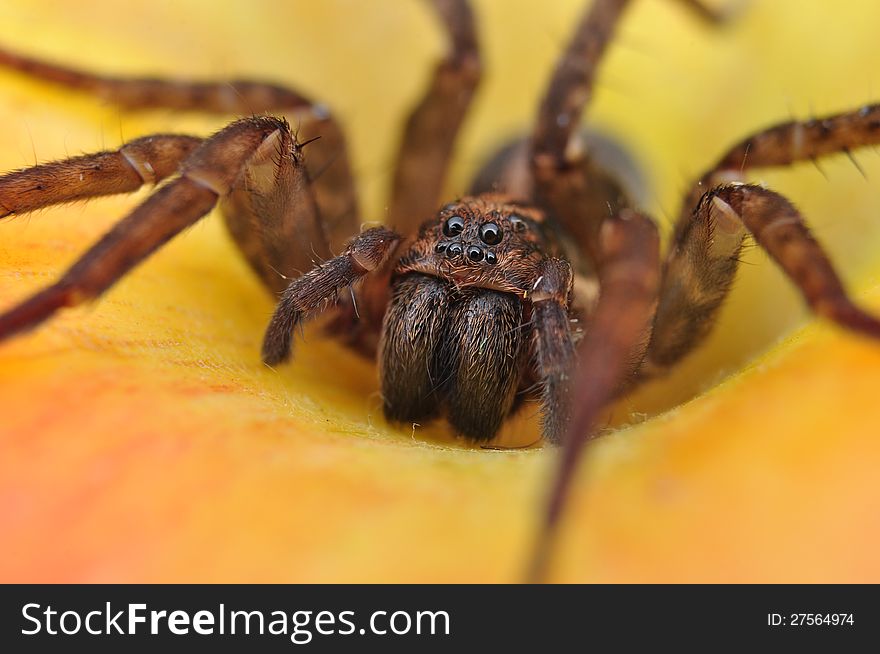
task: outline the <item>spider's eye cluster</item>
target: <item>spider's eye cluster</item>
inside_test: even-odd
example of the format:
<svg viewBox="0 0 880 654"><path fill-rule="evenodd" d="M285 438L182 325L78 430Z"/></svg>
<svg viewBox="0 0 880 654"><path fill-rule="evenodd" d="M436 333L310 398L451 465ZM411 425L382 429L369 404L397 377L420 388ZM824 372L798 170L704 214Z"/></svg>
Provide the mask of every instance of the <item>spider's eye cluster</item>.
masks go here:
<svg viewBox="0 0 880 654"><path fill-rule="evenodd" d="M497 254L490 250L485 249L484 245L462 242L455 238L463 233L466 225L465 220L461 215L455 214L444 220L442 227L442 232L447 238L456 239L452 241L444 240L433 246L436 253L445 255L447 259L454 259L462 255L472 262L476 263L484 261L489 264L495 264L499 261ZM501 228L496 222L487 222L480 226L478 231L481 242L486 245L496 245L501 242L503 233Z"/></svg>
<svg viewBox="0 0 880 654"><path fill-rule="evenodd" d="M496 245L502 240L502 231L499 225L493 222L489 222L482 225L479 231L480 239L485 243L489 245Z"/></svg>
<svg viewBox="0 0 880 654"><path fill-rule="evenodd" d="M463 231L465 223L463 218L458 215L452 215L445 223L443 227L443 232L448 238L459 234Z"/></svg>

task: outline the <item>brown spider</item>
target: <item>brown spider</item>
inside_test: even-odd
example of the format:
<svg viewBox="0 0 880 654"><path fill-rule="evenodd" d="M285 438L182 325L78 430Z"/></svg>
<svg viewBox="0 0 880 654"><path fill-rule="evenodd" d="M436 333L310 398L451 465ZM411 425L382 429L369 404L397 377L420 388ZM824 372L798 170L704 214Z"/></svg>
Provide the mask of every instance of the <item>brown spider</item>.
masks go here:
<svg viewBox="0 0 880 654"><path fill-rule="evenodd" d="M737 182L747 167L777 166L880 142L880 105L817 120L784 123L755 134L733 147L693 185L686 197L669 250L662 261L654 222L634 208L627 188L585 149L578 123L590 96L595 72L628 0L594 0L557 66L530 138L502 150L478 177L471 195L436 209L455 137L480 78L480 59L473 19L466 0L433 0L452 47L436 69L428 93L408 119L395 170L388 227L370 228L349 241L360 220L342 131L326 109L292 90L244 80L228 84L100 77L0 50L0 64L34 77L100 95L130 108L158 107L238 114L282 109L294 112L301 124L295 135L283 119L266 116L239 119L209 138L164 134L135 139L114 150L41 165L0 176L0 209L3 217L75 200L133 191L148 183L165 182L75 263L56 283L0 315L0 339L33 327L59 310L97 297L148 255L220 204L229 230L255 272L281 299L264 337L263 361L274 365L289 357L295 327L324 309L332 312L329 329L359 351L378 354L385 416L396 422L422 422L443 413L455 429L471 441L489 441L526 395L541 396L544 439L564 446L545 521L545 535L553 533L574 465L602 407L643 380L670 369L705 338L732 283L744 239L749 234L783 267L815 312L854 330L880 338L880 322L852 304L832 266L793 205L772 190ZM696 0L682 0L711 18ZM544 560L545 536L536 563Z"/></svg>

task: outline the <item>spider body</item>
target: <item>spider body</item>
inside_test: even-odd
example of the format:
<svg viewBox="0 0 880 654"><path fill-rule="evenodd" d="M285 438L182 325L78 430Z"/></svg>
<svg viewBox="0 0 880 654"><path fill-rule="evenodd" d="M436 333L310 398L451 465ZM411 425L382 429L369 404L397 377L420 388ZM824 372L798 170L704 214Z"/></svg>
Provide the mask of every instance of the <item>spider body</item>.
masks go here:
<svg viewBox="0 0 880 654"><path fill-rule="evenodd" d="M778 262L815 312L853 330L880 338L880 322L852 304L831 264L793 204L772 190L743 183L746 168L784 165L880 142L880 106L872 105L815 121L783 123L748 136L711 165L686 194L668 251L662 257L653 220L634 207L617 178L588 147L578 126L603 55L629 0L594 0L578 25L551 78L531 134L520 144L503 150L479 176L472 195L440 207L442 183L458 131L479 81L481 68L474 18L465 0L434 0L433 5L450 41L449 52L437 66L422 102L413 109L403 133L392 185L387 225L358 232L360 217L342 129L325 107L288 88L255 82L214 83L104 77L0 50L0 65L65 87L95 93L128 108L160 107L244 114L285 110L296 116L299 129L295 135L286 120L268 115L237 119L210 137L159 134L130 141L118 149L36 166L0 176L0 218L55 204L134 190L145 184L161 183L157 190L83 255L58 281L0 315L0 339L34 327L59 310L97 297L146 257L219 204L232 237L258 277L281 297L265 334L261 357L272 366L289 357L298 325L324 310L332 312L331 331L363 350L378 352L385 415L395 422L419 422L444 414L459 433L474 441L490 440L525 395L539 395L544 439L564 445L546 514L545 536L555 527L575 462L603 407L644 379L670 370L706 336L733 281L744 240L749 234ZM685 2L710 17L695 0Z"/></svg>
<svg viewBox="0 0 880 654"><path fill-rule="evenodd" d="M475 441L493 438L506 415L514 408L517 391L523 393L543 376L532 368L533 302L545 299L538 287L544 263L560 251L545 223L543 211L494 194L464 198L441 209L437 218L423 224L416 239L404 252L394 268L392 299L383 323L380 353L382 390L386 416L400 422L419 422L434 417L445 404L450 422L460 433ZM571 275L560 290L567 298L571 285ZM557 261L567 271L567 264Z"/></svg>

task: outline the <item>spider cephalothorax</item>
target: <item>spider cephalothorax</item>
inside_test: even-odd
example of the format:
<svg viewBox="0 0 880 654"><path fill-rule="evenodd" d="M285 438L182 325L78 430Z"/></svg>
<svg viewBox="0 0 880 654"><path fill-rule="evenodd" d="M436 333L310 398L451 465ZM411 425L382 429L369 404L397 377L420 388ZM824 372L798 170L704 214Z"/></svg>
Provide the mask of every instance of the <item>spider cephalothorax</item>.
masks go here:
<svg viewBox="0 0 880 654"><path fill-rule="evenodd" d="M815 312L849 329L880 338L880 322L854 305L824 252L791 202L767 188L742 183L749 168L780 166L880 142L880 104L816 120L786 122L758 132L731 148L693 184L682 205L668 250L662 257L654 221L638 210L602 157L587 149L578 123L590 97L597 67L630 0L593 0L556 66L530 136L496 156L478 178L472 196L444 206L441 189L455 139L479 81L481 69L477 32L466 0L432 0L451 45L406 124L393 177L387 225L357 232L361 221L342 129L325 107L288 88L253 82L214 83L104 77L0 50L0 65L70 88L91 92L130 108L161 107L246 115L208 138L168 133L135 139L114 150L36 166L0 176L0 218L79 199L133 191L148 183L162 185L100 240L56 282L0 315L0 339L34 327L60 309L96 298L151 253L219 205L234 241L269 291L282 293L263 342L262 359L271 366L289 357L297 326L324 309L332 314L331 331L363 352L378 353L385 413L392 421L416 422L444 414L457 431L475 442L491 439L522 397L533 394L540 398L544 438L564 445L544 524L548 535L556 523L573 466L603 407L643 379L670 370L706 336L731 285L745 237L750 236L781 266ZM295 113L300 132L293 134L286 120L256 113L281 110ZM688 6L711 18L699 0L686 0Z"/></svg>
<svg viewBox="0 0 880 654"><path fill-rule="evenodd" d="M539 209L495 195L465 198L444 207L435 218L422 225L417 240L406 249L394 269L393 296L383 324L381 347L381 382L386 416L397 421L418 422L435 416L445 404L450 422L460 433L474 440L491 439L515 404L515 396L543 378L540 371L533 371L532 330L548 326L533 324L532 300L547 300L539 289L542 272L548 264L565 270L559 294L567 306L571 283L570 269L564 261L550 259L559 249L545 231L545 216ZM567 330L554 338L569 340Z"/></svg>
<svg viewBox="0 0 880 654"><path fill-rule="evenodd" d="M419 231L418 238L403 254L395 270L398 275L413 272L435 275L460 287L478 287L516 294L526 298L537 276L537 268L544 258L561 255L560 248L546 228L545 214L538 208L497 195L486 194L478 197L469 197L445 206L435 218L423 224Z"/></svg>

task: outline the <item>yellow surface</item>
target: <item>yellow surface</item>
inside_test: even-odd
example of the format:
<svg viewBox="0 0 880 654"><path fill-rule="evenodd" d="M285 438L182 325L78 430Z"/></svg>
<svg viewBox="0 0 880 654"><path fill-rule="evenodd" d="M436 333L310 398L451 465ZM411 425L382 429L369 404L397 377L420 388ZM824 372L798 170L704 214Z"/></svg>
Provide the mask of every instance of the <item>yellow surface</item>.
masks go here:
<svg viewBox="0 0 880 654"><path fill-rule="evenodd" d="M0 581L512 581L519 580L553 460L552 450L485 451L456 443L444 427L394 428L382 420L375 368L309 329L293 364L272 372L258 362L259 342L273 305L238 257L214 215L165 248L92 307L70 311L31 335L0 346ZM561 581L880 581L880 428L880 346L820 324L796 330L806 319L796 295L762 254L752 251L715 336L678 373L622 402L613 420L631 422L661 414L597 440L579 473L551 577ZM398 128L444 44L429 12L418 2L170 2L116 3L9 0L0 9L0 42L24 51L107 72L267 78L295 85L329 102L348 127L368 218L381 219ZM648 208L667 226L687 183L737 138L772 121L851 108L875 99L880 6L873 2L754 1L739 23L719 32L709 31L668 0L638 0L606 64L590 118L633 149L653 184ZM448 192L455 196L493 143L528 125L552 60L568 34L581 2L494 1L477 3L489 70L464 138ZM135 116L4 73L0 77L0 170L119 144L120 140L162 129L207 134L224 121L158 112ZM860 300L880 312L880 161L871 149L857 155L867 182L844 156L821 163L825 176L808 165L756 176L791 196L804 209ZM0 307L7 307L50 281L141 196L54 209L0 223ZM504 442L535 438L535 422L517 421ZM794 328L786 342L760 354Z"/></svg>

